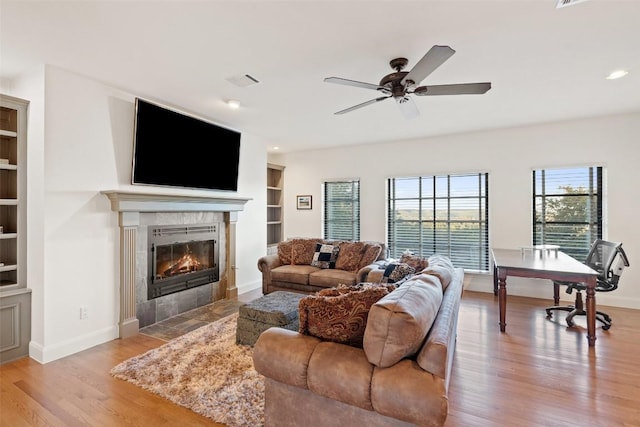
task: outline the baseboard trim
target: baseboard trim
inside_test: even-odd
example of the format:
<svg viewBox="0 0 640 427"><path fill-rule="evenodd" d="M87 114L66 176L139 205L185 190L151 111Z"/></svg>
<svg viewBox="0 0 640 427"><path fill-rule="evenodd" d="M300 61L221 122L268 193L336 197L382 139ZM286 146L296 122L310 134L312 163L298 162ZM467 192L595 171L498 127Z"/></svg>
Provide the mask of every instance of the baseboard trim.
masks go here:
<svg viewBox="0 0 640 427"><path fill-rule="evenodd" d="M55 344L48 346L43 346L39 343L31 341L29 345L29 357L43 364L65 357L98 345L118 338L118 329L117 324L94 332Z"/></svg>

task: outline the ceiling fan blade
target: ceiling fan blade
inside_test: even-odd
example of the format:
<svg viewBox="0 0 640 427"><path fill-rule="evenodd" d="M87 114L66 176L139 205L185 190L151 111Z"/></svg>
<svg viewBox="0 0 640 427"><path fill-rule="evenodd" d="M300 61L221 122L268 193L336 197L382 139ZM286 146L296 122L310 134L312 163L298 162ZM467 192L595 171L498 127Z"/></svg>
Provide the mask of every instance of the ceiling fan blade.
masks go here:
<svg viewBox="0 0 640 427"><path fill-rule="evenodd" d="M382 87L376 84L374 84L363 82L346 79L341 78L337 77L329 77L324 79L325 82L340 84L344 85L376 90L382 89Z"/></svg>
<svg viewBox="0 0 640 427"><path fill-rule="evenodd" d="M483 83L476 83L454 84L442 85L422 86L415 89L413 93L419 96L455 95L472 94L485 94L491 87L491 82L485 82Z"/></svg>
<svg viewBox="0 0 640 427"><path fill-rule="evenodd" d="M370 100L365 102L334 113L334 114L338 115L346 113L363 107L372 104L388 99L391 96L384 96L386 97L381 97Z"/></svg>
<svg viewBox="0 0 640 427"><path fill-rule="evenodd" d="M453 49L448 46L442 46L434 45L402 80L400 84L406 85L408 81L412 81L416 84L418 84L423 80L455 53Z"/></svg>
<svg viewBox="0 0 640 427"><path fill-rule="evenodd" d="M419 114L419 111L415 103L412 98L406 96L404 97L396 97L395 99L399 109L405 117L405 118L410 119L416 118Z"/></svg>

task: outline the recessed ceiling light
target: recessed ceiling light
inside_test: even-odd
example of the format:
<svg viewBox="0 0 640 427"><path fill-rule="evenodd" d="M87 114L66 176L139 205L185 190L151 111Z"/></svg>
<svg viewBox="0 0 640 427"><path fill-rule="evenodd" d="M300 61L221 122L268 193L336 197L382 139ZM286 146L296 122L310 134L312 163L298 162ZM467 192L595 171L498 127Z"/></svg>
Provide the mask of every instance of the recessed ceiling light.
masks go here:
<svg viewBox="0 0 640 427"><path fill-rule="evenodd" d="M606 79L611 80L617 79L625 76L629 73L628 72L627 70L618 70L611 72L606 78Z"/></svg>
<svg viewBox="0 0 640 427"><path fill-rule="evenodd" d="M274 150L278 150L281 148L278 146L273 146L272 149Z"/></svg>
<svg viewBox="0 0 640 427"><path fill-rule="evenodd" d="M227 100L226 103L230 109L238 109L240 106L240 102L236 100Z"/></svg>

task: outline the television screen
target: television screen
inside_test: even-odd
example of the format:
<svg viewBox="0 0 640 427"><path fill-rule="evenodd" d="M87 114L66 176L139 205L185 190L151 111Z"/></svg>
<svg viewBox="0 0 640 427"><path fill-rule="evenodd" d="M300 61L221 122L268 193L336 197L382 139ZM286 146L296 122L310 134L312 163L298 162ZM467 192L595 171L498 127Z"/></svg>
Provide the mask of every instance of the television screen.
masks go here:
<svg viewBox="0 0 640 427"><path fill-rule="evenodd" d="M136 98L135 105L132 183L137 184L203 189L237 191L241 134L236 131Z"/></svg>

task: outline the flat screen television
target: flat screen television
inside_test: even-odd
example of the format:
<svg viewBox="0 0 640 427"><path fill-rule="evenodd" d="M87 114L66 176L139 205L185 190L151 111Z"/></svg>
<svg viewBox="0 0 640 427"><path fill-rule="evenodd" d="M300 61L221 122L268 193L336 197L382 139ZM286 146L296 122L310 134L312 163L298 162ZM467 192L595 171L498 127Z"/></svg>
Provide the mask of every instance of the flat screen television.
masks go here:
<svg viewBox="0 0 640 427"><path fill-rule="evenodd" d="M189 115L137 98L135 102L133 162L132 171L132 184L165 186L198 189L237 191L241 133Z"/></svg>

